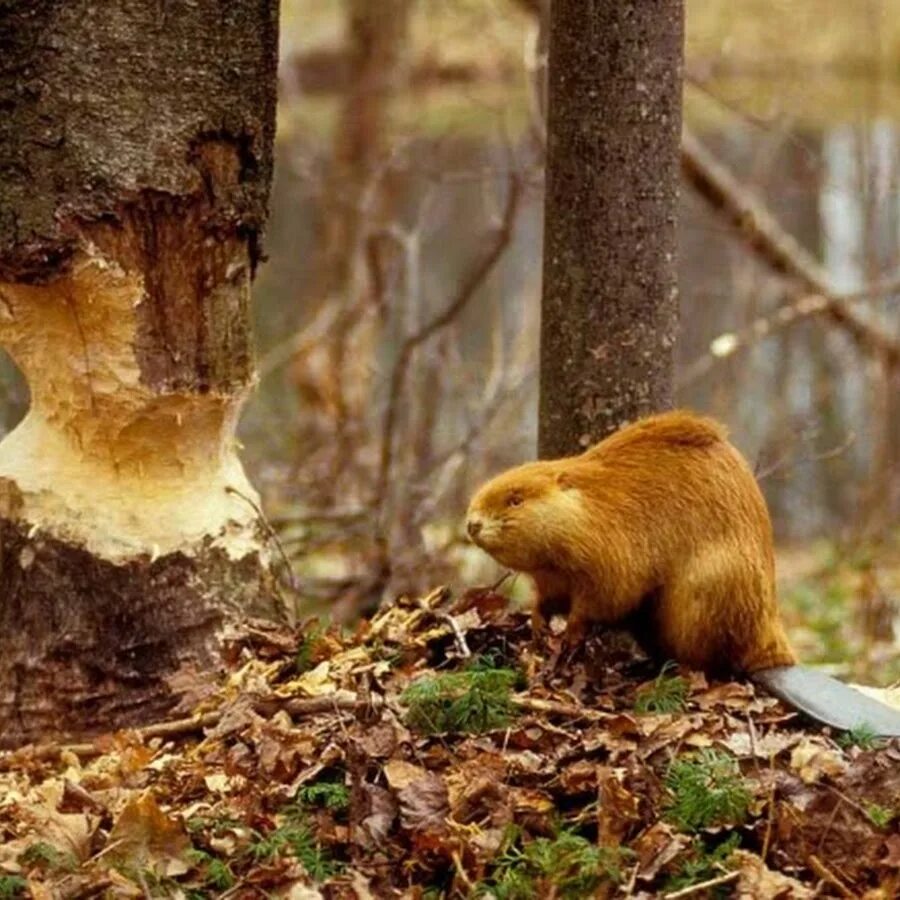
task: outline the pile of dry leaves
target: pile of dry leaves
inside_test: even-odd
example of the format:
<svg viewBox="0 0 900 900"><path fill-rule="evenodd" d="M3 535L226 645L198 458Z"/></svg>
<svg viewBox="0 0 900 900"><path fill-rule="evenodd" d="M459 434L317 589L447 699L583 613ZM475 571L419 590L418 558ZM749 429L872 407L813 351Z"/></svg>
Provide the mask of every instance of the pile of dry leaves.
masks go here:
<svg viewBox="0 0 900 900"><path fill-rule="evenodd" d="M900 897L900 748L863 733L835 738L809 727L745 683L709 683L697 674L655 669L620 640L593 638L578 660L553 658L554 637L540 656L532 646L526 618L492 590L471 591L456 600L442 590L385 608L351 635L246 622L229 637L230 671L214 684L197 679L189 693L193 716L80 746L27 749L0 757L0 897L252 897L341 898L716 897L797 898L817 896Z"/></svg>

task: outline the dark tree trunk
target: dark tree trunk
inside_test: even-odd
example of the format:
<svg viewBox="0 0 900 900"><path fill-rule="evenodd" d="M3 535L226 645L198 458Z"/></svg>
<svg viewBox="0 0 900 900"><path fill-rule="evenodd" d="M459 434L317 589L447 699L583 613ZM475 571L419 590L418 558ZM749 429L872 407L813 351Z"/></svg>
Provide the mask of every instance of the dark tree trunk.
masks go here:
<svg viewBox="0 0 900 900"><path fill-rule="evenodd" d="M683 11L681 0L635 3L605 0L586 5L580 0L553 0L551 7L547 173L542 314L539 452L545 458L581 451L625 422L672 404L673 393L673 352L677 321L675 238L681 114Z"/></svg>
<svg viewBox="0 0 900 900"><path fill-rule="evenodd" d="M14 0L0 5L0 339L28 379L33 403L23 422L0 445L0 729L6 742L116 728L163 712L177 702L177 673L215 664L224 604L267 600L272 593L250 488L235 452L234 424L253 375L248 290L259 256L271 175L277 56L277 0L200 0L177 4L127 0Z"/></svg>

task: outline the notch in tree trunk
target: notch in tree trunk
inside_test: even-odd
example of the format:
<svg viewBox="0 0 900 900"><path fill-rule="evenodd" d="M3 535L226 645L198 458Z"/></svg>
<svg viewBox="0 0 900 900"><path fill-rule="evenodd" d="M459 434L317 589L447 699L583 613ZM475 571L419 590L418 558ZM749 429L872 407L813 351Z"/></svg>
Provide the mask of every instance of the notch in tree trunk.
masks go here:
<svg viewBox="0 0 900 900"><path fill-rule="evenodd" d="M254 507L240 496L255 497L236 454L235 423L253 377L248 288L257 265L271 177L277 53L277 3L272 0L198 0L190 4L13 0L0 10L0 299L0 340L28 379L32 404L23 422L0 443L0 722L7 743L63 734L88 734L139 722L176 704L178 671L215 666L224 605L270 601L272 586Z"/></svg>

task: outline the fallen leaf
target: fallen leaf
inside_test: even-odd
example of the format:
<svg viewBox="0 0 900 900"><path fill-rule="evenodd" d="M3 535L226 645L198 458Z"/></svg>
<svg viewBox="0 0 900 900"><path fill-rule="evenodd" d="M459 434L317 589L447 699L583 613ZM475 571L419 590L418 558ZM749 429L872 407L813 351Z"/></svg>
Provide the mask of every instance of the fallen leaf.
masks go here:
<svg viewBox="0 0 900 900"><path fill-rule="evenodd" d="M400 759L393 759L386 763L383 768L385 776L390 787L398 791L423 778L428 774L427 770L421 766L416 765Z"/></svg>
<svg viewBox="0 0 900 900"><path fill-rule="evenodd" d="M138 863L144 868L149 868L161 876L172 877L186 873L190 868L183 858L186 851L191 848L191 843L180 821L168 816L160 809L153 794L148 791L128 803L117 819L109 835L109 845L116 847L110 854L125 859L131 864Z"/></svg>
<svg viewBox="0 0 900 900"><path fill-rule="evenodd" d="M806 738L794 748L791 755L790 766L800 777L806 783L818 782L824 776L834 777L843 773L847 767L847 762L839 751L823 746L812 739Z"/></svg>
<svg viewBox="0 0 900 900"><path fill-rule="evenodd" d="M428 771L423 777L409 783L397 792L400 803L400 815L402 826L411 831L428 830L439 830L444 828L449 809L447 788L442 778L434 773Z"/></svg>
<svg viewBox="0 0 900 900"><path fill-rule="evenodd" d="M624 769L616 769L609 767L599 767L596 775L598 784L599 806L597 817L599 843L604 846L618 846L634 823L640 821L638 797L625 787L624 781L626 773Z"/></svg>
<svg viewBox="0 0 900 900"><path fill-rule="evenodd" d="M816 896L816 892L791 877L769 869L758 856L750 852L737 850L732 857L738 861L740 875L735 885L736 897L740 900L802 900Z"/></svg>

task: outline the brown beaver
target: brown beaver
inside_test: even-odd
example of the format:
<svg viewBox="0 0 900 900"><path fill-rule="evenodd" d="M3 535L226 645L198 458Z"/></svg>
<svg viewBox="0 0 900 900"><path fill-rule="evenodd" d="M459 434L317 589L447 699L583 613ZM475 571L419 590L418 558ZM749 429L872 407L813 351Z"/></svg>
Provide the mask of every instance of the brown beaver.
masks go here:
<svg viewBox="0 0 900 900"><path fill-rule="evenodd" d="M523 465L499 475L478 490L469 507L467 529L473 540L500 563L533 576L538 595L532 622L540 633L548 613L568 608L566 639L570 646L581 640L590 622L627 625L652 654L711 671L747 672L766 689L818 721L841 729L866 728L883 736L900 736L900 712L822 673L796 664L776 606L772 528L765 501L745 460L727 440L725 428L713 420L680 410L650 417L625 427L580 456Z"/></svg>
<svg viewBox="0 0 900 900"><path fill-rule="evenodd" d="M533 621L537 632L543 627L547 613L568 606L567 644L580 642L589 623L627 624L652 653L701 669L746 671L793 665L795 661L776 606L772 529L767 507L750 468L717 421L682 411L653 416L625 427L580 456L525 464L498 475L475 494L468 511L467 528L471 539L502 564L532 576L538 592Z"/></svg>

